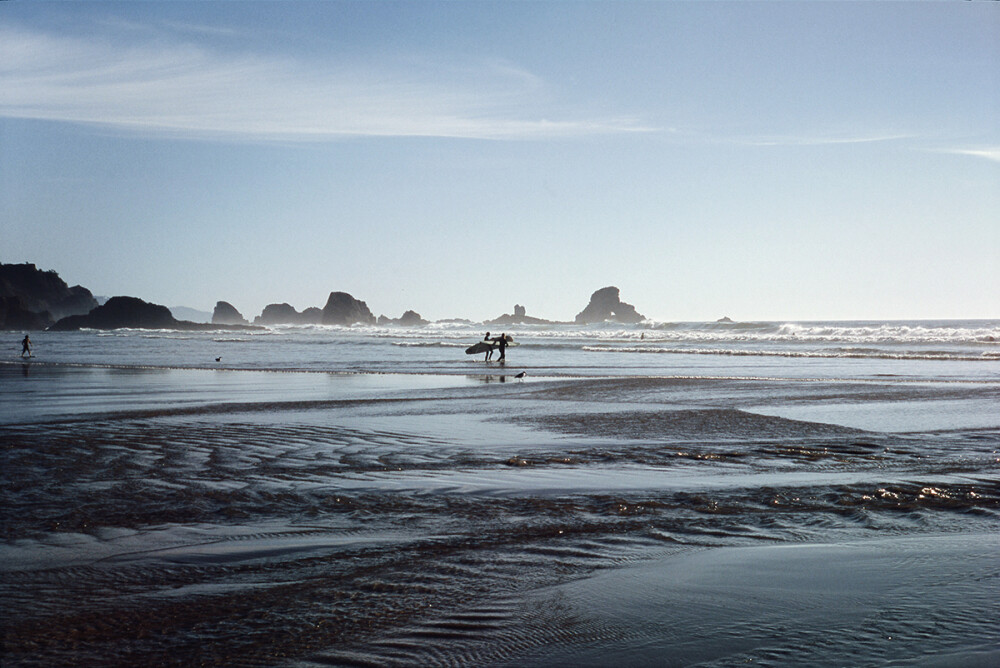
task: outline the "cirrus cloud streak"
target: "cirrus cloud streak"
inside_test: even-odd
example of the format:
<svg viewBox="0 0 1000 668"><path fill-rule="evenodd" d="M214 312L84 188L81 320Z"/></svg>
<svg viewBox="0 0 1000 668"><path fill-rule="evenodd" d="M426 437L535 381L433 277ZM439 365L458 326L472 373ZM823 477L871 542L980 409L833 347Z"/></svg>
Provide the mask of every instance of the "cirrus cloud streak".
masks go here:
<svg viewBox="0 0 1000 668"><path fill-rule="evenodd" d="M154 41L138 45L121 45L10 28L0 29L0 117L17 118L100 125L143 134L165 134L212 138L320 141L352 137L441 137L483 139L530 139L654 131L634 118L597 118L550 103L538 78L505 64L482 62L467 64L461 69L423 61L379 67L360 67L239 53L222 53L191 44Z"/></svg>

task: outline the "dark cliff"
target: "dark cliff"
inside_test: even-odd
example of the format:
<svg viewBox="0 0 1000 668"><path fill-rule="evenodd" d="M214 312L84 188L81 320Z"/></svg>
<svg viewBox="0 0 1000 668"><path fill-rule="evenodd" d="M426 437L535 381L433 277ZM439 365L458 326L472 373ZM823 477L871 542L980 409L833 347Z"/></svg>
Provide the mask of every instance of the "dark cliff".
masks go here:
<svg viewBox="0 0 1000 668"><path fill-rule="evenodd" d="M0 309L0 329L42 329L54 321L67 316L85 314L99 304L89 290L80 286L69 287L54 271L43 271L36 268L34 264L0 264L0 301L4 302Z"/></svg>

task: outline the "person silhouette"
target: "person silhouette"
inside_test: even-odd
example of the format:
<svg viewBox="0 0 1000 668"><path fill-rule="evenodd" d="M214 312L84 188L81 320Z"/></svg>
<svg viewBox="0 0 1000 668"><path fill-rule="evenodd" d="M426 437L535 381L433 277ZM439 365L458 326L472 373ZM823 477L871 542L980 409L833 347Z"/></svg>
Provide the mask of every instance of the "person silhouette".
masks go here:
<svg viewBox="0 0 1000 668"><path fill-rule="evenodd" d="M496 339L500 353L498 361L505 361L505 349L507 345L507 338L505 333L502 333L501 336Z"/></svg>
<svg viewBox="0 0 1000 668"><path fill-rule="evenodd" d="M22 341L22 350L21 357L25 357L24 356L26 352L30 358L31 356L31 342L29 337L27 333Z"/></svg>
<svg viewBox="0 0 1000 668"><path fill-rule="evenodd" d="M493 350L493 346L491 345L487 350L485 356L484 361L488 361L492 358ZM483 341L491 344L493 343L490 337L490 333L491 332L487 331L484 337Z"/></svg>

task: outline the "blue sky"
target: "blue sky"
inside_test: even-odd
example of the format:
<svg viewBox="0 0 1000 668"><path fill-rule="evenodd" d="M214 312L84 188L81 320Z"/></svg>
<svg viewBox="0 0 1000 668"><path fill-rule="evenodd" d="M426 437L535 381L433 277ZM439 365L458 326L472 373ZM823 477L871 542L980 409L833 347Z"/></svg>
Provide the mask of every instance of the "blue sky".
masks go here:
<svg viewBox="0 0 1000 668"><path fill-rule="evenodd" d="M104 295L129 294L158 303L211 310L217 300L229 301L251 318L272 301L322 307L330 290L346 290L392 318L411 308L428 318L492 318L522 303L536 317L571 320L597 288L612 284L645 315L660 320L1000 318L1000 3L573 2L210 2L0 2L0 261L29 261Z"/></svg>

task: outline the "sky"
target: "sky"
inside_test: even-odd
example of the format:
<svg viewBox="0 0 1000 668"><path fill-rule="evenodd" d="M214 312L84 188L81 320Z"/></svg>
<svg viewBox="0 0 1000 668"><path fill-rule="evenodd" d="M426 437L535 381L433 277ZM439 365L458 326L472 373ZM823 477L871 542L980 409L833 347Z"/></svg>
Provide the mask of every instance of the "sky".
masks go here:
<svg viewBox="0 0 1000 668"><path fill-rule="evenodd" d="M224 299L251 319L270 303L323 307L330 291L345 291L392 318L412 308L428 319L498 317L520 303L534 317L571 321L596 289L612 285L645 316L662 321L1000 318L1000 3L994 2L85 2L32 2L0 1L0 262L31 262L101 296L130 295L160 304L207 310Z"/></svg>

